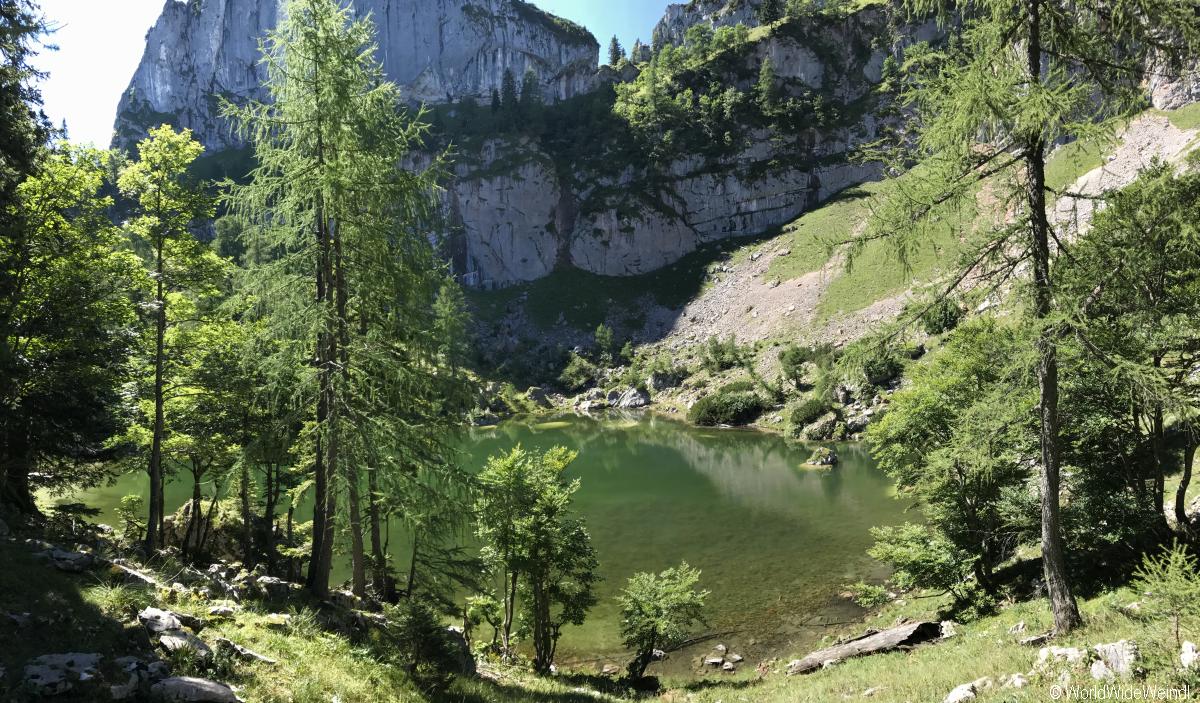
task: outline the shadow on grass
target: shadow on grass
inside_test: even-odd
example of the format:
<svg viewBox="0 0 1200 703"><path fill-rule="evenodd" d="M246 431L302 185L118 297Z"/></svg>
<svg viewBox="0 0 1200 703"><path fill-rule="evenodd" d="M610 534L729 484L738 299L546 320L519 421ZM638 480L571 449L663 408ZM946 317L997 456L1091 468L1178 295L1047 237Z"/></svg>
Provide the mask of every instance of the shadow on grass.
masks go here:
<svg viewBox="0 0 1200 703"><path fill-rule="evenodd" d="M0 639L0 664L8 673L0 682L0 700L12 703L41 700L23 687L23 669L30 660L45 654L80 653L98 653L104 656L100 663L101 680L125 683L114 660L124 654L138 654L149 645L143 629L137 625L132 612L121 613L133 621L129 624L116 615L105 614L93 600L100 594L85 595L85 588L104 588L107 583L103 570L71 574L57 570L46 561L33 557L34 551L21 542L0 542ZM55 700L88 700L85 686L76 685L74 689ZM113 606L120 609L121 599L113 598Z"/></svg>

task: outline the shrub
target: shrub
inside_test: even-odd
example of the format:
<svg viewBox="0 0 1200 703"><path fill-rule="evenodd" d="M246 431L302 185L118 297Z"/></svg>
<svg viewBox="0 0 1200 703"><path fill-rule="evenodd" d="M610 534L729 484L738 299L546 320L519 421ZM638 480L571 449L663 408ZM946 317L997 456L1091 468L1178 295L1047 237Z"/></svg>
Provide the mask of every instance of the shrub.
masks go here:
<svg viewBox="0 0 1200 703"><path fill-rule="evenodd" d="M700 571L689 567L685 561L679 567L668 569L657 575L650 573L638 573L628 579L628 585L617 598L622 610L621 626L623 642L636 654L629 666L629 674L635 680L641 678L653 657L654 650L668 647L682 642L694 624L702 621L702 611L708 591L696 591L694 587L700 578Z"/></svg>
<svg viewBox="0 0 1200 703"><path fill-rule="evenodd" d="M613 362L614 338L613 330L602 322L595 330L594 337L598 362L606 366L611 366Z"/></svg>
<svg viewBox="0 0 1200 703"><path fill-rule="evenodd" d="M1136 573L1136 590L1145 594L1145 609L1150 617L1170 619L1177 647L1181 644L1181 628L1184 622L1200 615L1200 575L1197 571L1197 559L1181 545L1177 543L1156 557L1148 555Z"/></svg>
<svg viewBox="0 0 1200 703"><path fill-rule="evenodd" d="M881 350L864 358L862 369L863 375L867 383L873 386L884 386L899 376L903 369L903 365L895 355L890 351Z"/></svg>
<svg viewBox="0 0 1200 703"><path fill-rule="evenodd" d="M131 494L122 497L119 506L116 511L121 530L121 539L128 542L141 540L145 527L142 517L144 510L144 499L139 495Z"/></svg>
<svg viewBox="0 0 1200 703"><path fill-rule="evenodd" d="M814 422L828 411L828 405L820 398L814 395L807 395L789 407L787 415L789 426L793 435L797 435L800 430Z"/></svg>
<svg viewBox="0 0 1200 703"><path fill-rule="evenodd" d="M745 365L745 352L737 343L735 339L731 336L724 340L715 336L708 339L703 349L702 360L702 365L712 373L716 373Z"/></svg>
<svg viewBox="0 0 1200 703"><path fill-rule="evenodd" d="M892 567L894 571L892 579L897 586L905 590L916 588L931 589L950 593L961 602L967 594L964 583L970 573L972 561L969 555L957 548L943 535L923 525L906 523L895 527L871 528L871 534L876 543L867 551L871 557Z"/></svg>
<svg viewBox="0 0 1200 703"><path fill-rule="evenodd" d="M942 298L931 305L922 315L920 321L925 332L930 335L936 335L955 329L962 317L962 311L957 302L946 298Z"/></svg>
<svg viewBox="0 0 1200 703"><path fill-rule="evenodd" d="M765 405L761 397L752 392L726 392L722 391L699 399L688 412L688 420L694 424L705 426L726 425L743 425L752 422L764 411Z"/></svg>
<svg viewBox="0 0 1200 703"><path fill-rule="evenodd" d="M426 604L416 600L406 600L388 611L393 627L395 649L412 681L427 695L445 691L452 681L454 672L459 668L461 653L457 651L437 613Z"/></svg>
<svg viewBox="0 0 1200 703"><path fill-rule="evenodd" d="M599 371L591 362L579 355L572 353L566 366L559 376L559 380L566 389L573 392L585 389L595 383Z"/></svg>
<svg viewBox="0 0 1200 703"><path fill-rule="evenodd" d="M861 581L847 587L851 593L851 597L855 603L864 608L873 608L878 607L889 601L889 594L886 588L882 586L869 584Z"/></svg>

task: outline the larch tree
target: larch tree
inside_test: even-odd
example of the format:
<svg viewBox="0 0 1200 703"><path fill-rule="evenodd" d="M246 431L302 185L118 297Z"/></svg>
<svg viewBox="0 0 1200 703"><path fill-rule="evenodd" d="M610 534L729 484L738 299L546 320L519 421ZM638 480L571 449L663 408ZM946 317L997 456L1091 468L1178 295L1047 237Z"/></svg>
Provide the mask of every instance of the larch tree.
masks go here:
<svg viewBox="0 0 1200 703"><path fill-rule="evenodd" d="M1046 165L1049 148L1062 141L1111 133L1114 120L1138 112L1145 104L1143 83L1148 67L1178 66L1190 50L1200 45L1200 5L1194 0L905 0L904 7L916 20L936 15L946 35L944 43L910 49L904 69L909 78L901 100L912 116L901 157L904 163L922 161L924 175L904 186L878 211L875 225L859 240L892 237L903 260L950 206L976 212L965 221L993 220L975 197L983 181L1008 217L964 235L967 254L951 289L968 279L986 282L1028 270L1028 313L1036 326L1037 378L1039 387L1041 531L1045 583L1053 611L1056 633L1066 633L1081 622L1067 572L1060 521L1059 371L1057 353L1062 311L1056 306L1053 267L1056 252L1066 245L1047 217L1048 202L1061 195L1046 184Z"/></svg>
<svg viewBox="0 0 1200 703"><path fill-rule="evenodd" d="M363 533L378 513L362 510L376 499L375 489L363 496L363 473L380 493L421 480L445 493L463 481L451 449L466 385L464 373L444 363L435 302L446 276L429 240L437 215L436 191L441 159L424 169L407 168L428 130L421 120L401 112L397 86L383 79L370 18L354 19L349 9L334 0L289 0L281 22L262 45L270 101L224 108L253 146L258 164L249 184L231 189L230 211L244 223L247 234L273 255L243 274L240 289L276 350L265 360L269 376L285 377L281 369L299 369L290 402L302 411L312 449L312 484L315 500L308 588L316 595L327 594L340 504L346 507L354 593L365 596L367 569Z"/></svg>
<svg viewBox="0 0 1200 703"><path fill-rule="evenodd" d="M203 185L191 176L189 169L203 151L203 146L192 138L190 130L175 131L170 125L160 125L138 144L138 158L122 168L118 180L121 193L133 201L134 216L126 224L134 249L141 254L151 280L150 304L152 339L145 354L152 378L148 389L151 421L148 467L150 486L146 546L151 552L158 547L164 516L163 444L166 438L165 405L169 358L167 352L167 335L173 321L170 308L173 301L212 294L222 279L224 267L220 258L194 235L193 227L214 215L214 201Z"/></svg>

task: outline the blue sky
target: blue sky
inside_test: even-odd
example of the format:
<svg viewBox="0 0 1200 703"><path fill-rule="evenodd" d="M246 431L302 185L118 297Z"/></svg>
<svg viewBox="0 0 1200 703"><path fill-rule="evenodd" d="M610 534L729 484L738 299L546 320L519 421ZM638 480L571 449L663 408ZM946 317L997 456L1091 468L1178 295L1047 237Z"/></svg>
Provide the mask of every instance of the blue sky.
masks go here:
<svg viewBox="0 0 1200 703"><path fill-rule="evenodd" d="M49 40L60 47L56 52L44 51L35 64L50 75L42 86L46 112L56 125L66 120L72 140L108 146L117 104L142 55L145 34L157 18L166 0L40 0L41 9L58 30ZM608 40L615 34L628 49L637 37L648 43L654 25L663 13L668 0L532 0L537 6L581 24L591 30L601 44L602 57L606 57Z"/></svg>

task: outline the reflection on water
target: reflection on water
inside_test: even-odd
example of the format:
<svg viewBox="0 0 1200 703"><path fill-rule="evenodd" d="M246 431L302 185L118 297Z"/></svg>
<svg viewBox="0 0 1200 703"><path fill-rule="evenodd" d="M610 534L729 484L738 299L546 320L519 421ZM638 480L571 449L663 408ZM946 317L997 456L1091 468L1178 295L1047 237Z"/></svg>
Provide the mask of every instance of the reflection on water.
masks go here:
<svg viewBox="0 0 1200 703"><path fill-rule="evenodd" d="M634 571L658 571L684 560L703 570L702 587L709 589L708 628L750 661L809 647L825 633L822 625L857 616L857 609L837 596L845 584L880 575L880 568L865 556L871 526L901 522L902 506L891 498L886 478L875 469L865 449L856 445L838 446L842 462L833 470L814 470L802 466L811 450L762 433L704 430L653 417L593 419L575 416L510 423L471 432L464 442L464 461L473 468L519 444L531 449L562 445L580 451L567 476L582 479L574 507L587 522L603 571L599 603L583 626L565 629L559 657L576 663L620 654L619 617L613 598ZM115 486L88 492L82 499L105 510L108 521L122 494L145 491L143 473L122 478ZM187 500L190 488L180 481L168 488L169 510ZM691 667L689 654L674 656L668 666L676 674ZM409 541L398 533L392 535L393 550ZM396 554L402 565L408 556Z"/></svg>

